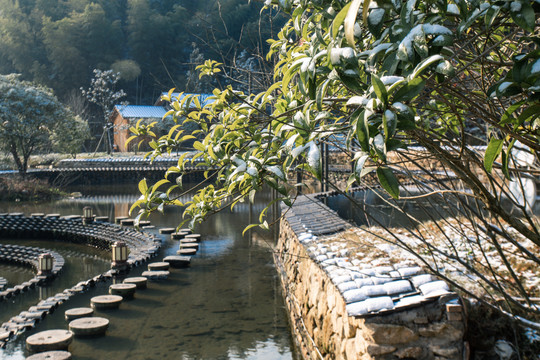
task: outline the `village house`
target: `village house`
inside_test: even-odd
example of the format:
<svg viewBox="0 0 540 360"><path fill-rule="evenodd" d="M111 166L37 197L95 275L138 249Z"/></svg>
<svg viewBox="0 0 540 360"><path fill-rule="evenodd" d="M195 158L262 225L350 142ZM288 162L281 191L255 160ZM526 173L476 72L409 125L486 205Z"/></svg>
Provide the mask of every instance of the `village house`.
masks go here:
<svg viewBox="0 0 540 360"><path fill-rule="evenodd" d="M126 146L127 139L131 136L129 128L136 125L137 121L141 118L147 124L156 121L157 125L154 132L159 136L166 132L169 126L172 125L172 118L162 119L170 108L167 102L161 98L169 93L163 91L162 95L158 98L153 106L145 105L115 105L111 120L114 126L114 145L115 151L123 152L136 151L138 147L138 142L132 142ZM197 97L202 107L212 102L209 98L211 94L172 93L172 98L182 101L187 96ZM195 101L187 101L186 104L191 110L196 108ZM148 146L143 142L140 148L142 150L148 150Z"/></svg>

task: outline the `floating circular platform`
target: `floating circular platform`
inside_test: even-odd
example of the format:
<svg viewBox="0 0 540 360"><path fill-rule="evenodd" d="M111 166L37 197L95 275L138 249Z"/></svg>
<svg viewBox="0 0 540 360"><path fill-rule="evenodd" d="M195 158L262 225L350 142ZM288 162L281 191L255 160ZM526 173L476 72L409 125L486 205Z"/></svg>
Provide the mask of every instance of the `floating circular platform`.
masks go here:
<svg viewBox="0 0 540 360"><path fill-rule="evenodd" d="M134 296L137 286L136 284L124 283L122 284L114 284L110 285L109 290L109 294L122 296L123 299L132 299Z"/></svg>
<svg viewBox="0 0 540 360"><path fill-rule="evenodd" d="M162 234L171 234L175 232L177 230L174 228L161 228L160 230L159 228L159 233Z"/></svg>
<svg viewBox="0 0 540 360"><path fill-rule="evenodd" d="M65 318L68 322L76 319L86 317L90 317L92 316L94 311L92 308L86 307L78 307L80 308L76 308L70 309L65 311Z"/></svg>
<svg viewBox="0 0 540 360"><path fill-rule="evenodd" d="M192 248L183 248L177 251L178 256L179 255L184 256L195 255L197 252L197 250Z"/></svg>
<svg viewBox="0 0 540 360"><path fill-rule="evenodd" d="M164 261L169 263L172 268L181 268L189 266L191 261L191 257L187 256L171 255L173 256L168 256L163 259Z"/></svg>
<svg viewBox="0 0 540 360"><path fill-rule="evenodd" d="M26 358L28 360L68 360L72 359L71 353L67 351L63 351L59 350L61 351L47 351L32 355Z"/></svg>
<svg viewBox="0 0 540 360"><path fill-rule="evenodd" d="M169 263L167 262L155 262L153 263L149 263L148 265L148 269L151 271L168 270L169 268Z"/></svg>
<svg viewBox="0 0 540 360"><path fill-rule="evenodd" d="M69 330L77 336L91 336L104 335L109 325L109 320L105 318L101 317L85 317L74 320L69 323Z"/></svg>
<svg viewBox="0 0 540 360"><path fill-rule="evenodd" d="M117 309L120 305L123 299L122 296L116 295L100 295L102 296L98 296L91 298L91 306L95 309Z"/></svg>
<svg viewBox="0 0 540 360"><path fill-rule="evenodd" d="M73 332L66 330L55 329L57 330L49 330L37 333L31 336L26 339L26 345L28 350L32 352L39 352L55 350L62 350L67 349L73 338Z"/></svg>
<svg viewBox="0 0 540 360"><path fill-rule="evenodd" d="M145 277L130 277L123 280L123 283L128 284L135 284L137 289L146 289L147 287L147 278Z"/></svg>

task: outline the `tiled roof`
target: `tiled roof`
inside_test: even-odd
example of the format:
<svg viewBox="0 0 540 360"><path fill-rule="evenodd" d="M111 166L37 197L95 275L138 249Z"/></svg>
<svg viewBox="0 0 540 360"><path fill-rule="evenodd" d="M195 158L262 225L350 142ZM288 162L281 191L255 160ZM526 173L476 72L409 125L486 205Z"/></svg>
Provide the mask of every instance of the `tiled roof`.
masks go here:
<svg viewBox="0 0 540 360"><path fill-rule="evenodd" d="M329 244L316 235L326 235L342 231L350 226L333 211L320 201L313 195L300 195L292 207L284 216L311 258L326 272L345 300L348 316L359 316L363 317L398 311L428 303L433 301L444 295L457 295L451 292L446 282L439 280L433 275L425 273L421 267L408 261L392 265L380 266L370 266L357 259L350 259L349 254L349 249L336 245Z"/></svg>
<svg viewBox="0 0 540 360"><path fill-rule="evenodd" d="M132 105L115 105L116 110L125 118L160 118L160 119L164 116L167 111L166 109L160 106L154 106Z"/></svg>

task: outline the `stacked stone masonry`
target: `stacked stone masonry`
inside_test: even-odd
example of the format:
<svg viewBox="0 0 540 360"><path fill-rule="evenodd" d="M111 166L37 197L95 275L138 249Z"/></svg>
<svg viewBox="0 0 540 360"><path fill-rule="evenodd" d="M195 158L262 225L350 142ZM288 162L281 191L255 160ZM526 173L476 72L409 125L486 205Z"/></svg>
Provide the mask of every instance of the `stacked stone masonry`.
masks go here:
<svg viewBox="0 0 540 360"><path fill-rule="evenodd" d="M36 247L29 247L17 245L4 244L0 244L0 262L12 263L32 267L35 271L37 273L38 269L38 259L39 255L46 253L50 254L54 260L52 271L47 275L40 275L38 274L31 279L20 284L17 284L4 290L7 285L7 281L0 277L0 301L11 298L21 293L33 288L37 285L41 285L58 275L61 271L65 262L63 257L55 251Z"/></svg>
<svg viewBox="0 0 540 360"><path fill-rule="evenodd" d="M378 359L382 360L399 359L454 360L463 359L464 315L458 296L449 290L447 284L423 272L422 268L409 262L399 262L392 266L368 266L360 261L347 258L347 249L328 247L328 238L332 237L331 229L327 226L316 235L310 230L323 228L307 215L312 211L296 208L299 203L309 207L316 206L326 219L325 223L336 223L335 232L342 231L345 227L332 212L322 210L321 203L314 205L313 198L303 197L287 215L281 226L280 237L275 257L275 261L281 277L285 297L299 348L306 359Z"/></svg>

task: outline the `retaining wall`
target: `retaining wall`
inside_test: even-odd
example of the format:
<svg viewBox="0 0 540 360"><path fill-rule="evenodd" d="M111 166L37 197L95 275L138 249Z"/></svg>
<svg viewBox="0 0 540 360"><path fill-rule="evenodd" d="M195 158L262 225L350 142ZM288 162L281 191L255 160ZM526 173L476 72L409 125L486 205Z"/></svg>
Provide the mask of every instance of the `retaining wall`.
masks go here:
<svg viewBox="0 0 540 360"><path fill-rule="evenodd" d="M456 360L464 358L464 321L463 308L457 295L448 289L445 283L426 273L411 261L375 262L354 258L344 242L335 240L337 236L349 232L350 226L313 197L306 196L296 203L282 221L279 241L275 254L275 260L281 280L295 338L302 354L305 359L382 359L403 359Z"/></svg>

